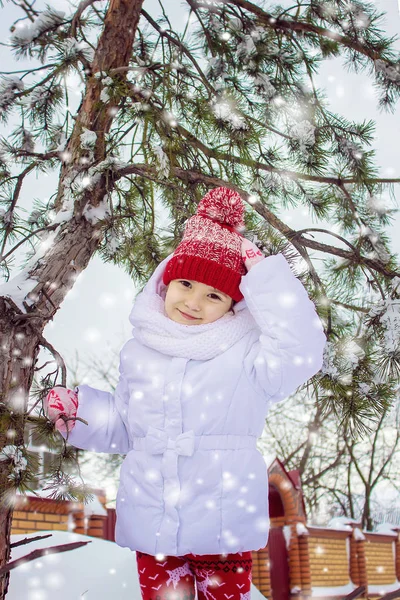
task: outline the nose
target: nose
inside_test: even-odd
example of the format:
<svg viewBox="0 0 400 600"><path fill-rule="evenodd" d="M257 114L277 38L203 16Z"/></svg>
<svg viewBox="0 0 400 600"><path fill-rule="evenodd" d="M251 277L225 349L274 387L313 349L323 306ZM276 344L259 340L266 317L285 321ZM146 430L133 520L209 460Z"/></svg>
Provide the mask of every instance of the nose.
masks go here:
<svg viewBox="0 0 400 600"><path fill-rule="evenodd" d="M195 294L193 293L186 297L184 303L186 307L192 311L199 311L201 308L200 298Z"/></svg>

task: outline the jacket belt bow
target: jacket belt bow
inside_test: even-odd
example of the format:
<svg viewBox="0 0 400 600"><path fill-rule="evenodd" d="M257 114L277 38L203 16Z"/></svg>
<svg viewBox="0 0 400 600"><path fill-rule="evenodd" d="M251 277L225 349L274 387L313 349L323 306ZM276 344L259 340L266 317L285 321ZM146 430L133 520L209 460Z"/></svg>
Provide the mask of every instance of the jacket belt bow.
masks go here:
<svg viewBox="0 0 400 600"><path fill-rule="evenodd" d="M149 426L145 440L145 450L151 454L163 454L168 449L174 450L179 455L191 456L194 452L195 437L193 429L179 435L174 439L169 438L167 433L165 431Z"/></svg>

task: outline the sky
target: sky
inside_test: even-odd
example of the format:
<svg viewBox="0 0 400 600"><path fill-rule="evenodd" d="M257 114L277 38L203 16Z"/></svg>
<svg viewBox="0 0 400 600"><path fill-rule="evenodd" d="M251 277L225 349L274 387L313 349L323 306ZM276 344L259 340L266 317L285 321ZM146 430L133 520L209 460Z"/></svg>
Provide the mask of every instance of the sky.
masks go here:
<svg viewBox="0 0 400 600"><path fill-rule="evenodd" d="M95 256L84 272L80 274L73 288L66 297L62 306L44 332L45 337L61 354L69 366L75 365L77 355L82 363L94 360L107 362L113 355L116 363L119 350L131 334L131 326L128 318L136 290L133 282L123 269L103 262ZM347 73L340 58L325 61L317 80L319 87L324 88L332 109L345 117L359 120L374 119L377 123L375 141L373 145L377 152L377 159L381 177L400 177L400 103L397 104L395 114L378 112L375 93L366 74ZM27 186L23 190L22 202L28 208L33 198L47 198L56 190L57 175L41 175L30 179L29 196ZM387 12L384 28L387 34L396 35L400 30L400 17L399 0L375 0L376 7ZM302 210L286 212L279 215L290 226L300 228L312 225L310 218ZM9 36L9 27L20 11L13 5L6 3L0 24L1 39ZM82 366L77 372L82 378L79 383L108 387L92 373L89 378ZM400 219L398 216L391 232L394 251L400 254ZM7 70L13 69L9 54L1 47L0 56L2 70L7 63ZM183 20L182 11L175 0L167 0L166 7L176 6L176 24ZM63 0L53 0L51 5L55 8L69 12L68 4ZM145 0L144 8L160 13L156 0ZM399 186L396 186L397 202L400 196ZM400 51L400 41L396 45Z"/></svg>

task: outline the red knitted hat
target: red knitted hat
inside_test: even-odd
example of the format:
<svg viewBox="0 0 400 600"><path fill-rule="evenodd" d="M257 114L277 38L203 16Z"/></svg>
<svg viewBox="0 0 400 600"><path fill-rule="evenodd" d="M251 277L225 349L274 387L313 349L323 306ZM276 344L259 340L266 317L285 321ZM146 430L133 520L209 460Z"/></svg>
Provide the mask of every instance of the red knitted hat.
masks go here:
<svg viewBox="0 0 400 600"><path fill-rule="evenodd" d="M197 213L187 221L183 238L167 265L163 275L163 282L167 285L172 280L182 278L199 282L212 286L228 295L236 301L240 301L243 297L239 289L241 277L247 273L241 254L242 236L237 229L243 226L244 205L239 194L229 188L219 187L208 192L198 205Z"/></svg>

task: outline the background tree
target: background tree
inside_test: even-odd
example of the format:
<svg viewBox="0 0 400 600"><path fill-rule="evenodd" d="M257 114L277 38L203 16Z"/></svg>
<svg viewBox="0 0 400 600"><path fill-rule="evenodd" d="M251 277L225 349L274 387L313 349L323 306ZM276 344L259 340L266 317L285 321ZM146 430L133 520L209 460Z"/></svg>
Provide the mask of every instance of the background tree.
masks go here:
<svg viewBox="0 0 400 600"><path fill-rule="evenodd" d="M299 469L309 521L318 525L326 525L330 518L344 516L359 520L364 529L374 530L376 525L386 518L390 523L390 513L391 503L397 495L397 506L400 507L400 446L399 399L395 401L392 408L383 412L365 436L353 435L346 429L337 432L337 420L333 413L323 412L313 393L302 392L294 395L272 410L268 415L260 445L263 452L270 455L275 453L288 470Z"/></svg>
<svg viewBox="0 0 400 600"><path fill-rule="evenodd" d="M32 67L21 72L3 73L0 94L0 118L14 128L2 141L1 173L2 177L0 262L6 282L0 288L0 342L5 358L0 364L1 408L0 449L9 448L7 459L1 460L0 565L9 559L8 542L15 489L29 489L30 470L23 438L28 398L40 347L49 349L60 367L52 377L43 377L41 395L56 382L66 382L65 368L57 352L42 335L76 278L95 253L124 267L141 284L177 243L186 220L207 188L225 184L239 191L248 206L246 218L247 235L254 236L265 252L284 252L315 301L329 338L323 373L314 379L321 408L336 413L342 426L361 432L390 406L399 369L399 272L385 232L392 214L379 202L382 192L399 179L382 179L374 163L372 122L354 123L332 113L313 79L323 59L343 55L352 70L367 70L380 92L380 105L392 109L400 91L399 59L380 27L380 16L372 6L359 2L313 0L286 8L270 5L261 7L245 0L187 0L187 26L175 32L164 5L161 17L149 14L138 0L111 0L102 6L94 0L84 0L69 14L21 1L21 20L14 26L9 47L16 57L32 59ZM21 190L32 175L59 169L59 185L49 202L37 201L28 215L20 209ZM304 205L319 227L295 231L279 218L279 208ZM79 107L72 106L65 77L75 71L85 84ZM72 482L61 479L53 483L62 495L79 492ZM22 251L25 259L22 271L15 275L15 256ZM323 268L316 269L316 256L324 257ZM3 598L8 584L4 578L0 592Z"/></svg>

